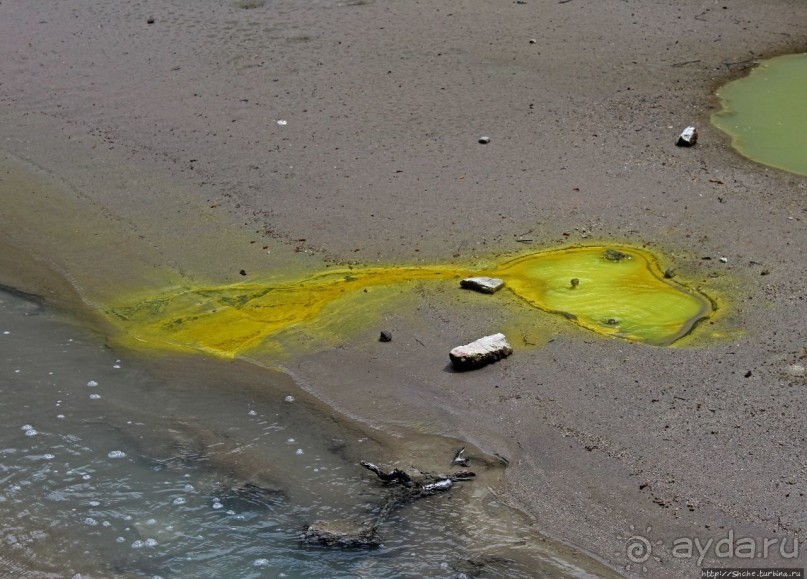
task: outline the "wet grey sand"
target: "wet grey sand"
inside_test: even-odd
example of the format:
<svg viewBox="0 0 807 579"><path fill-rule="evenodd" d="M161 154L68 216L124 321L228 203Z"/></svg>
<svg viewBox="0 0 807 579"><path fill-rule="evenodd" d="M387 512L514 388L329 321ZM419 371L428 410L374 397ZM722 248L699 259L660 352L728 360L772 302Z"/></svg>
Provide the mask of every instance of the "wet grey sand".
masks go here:
<svg viewBox="0 0 807 579"><path fill-rule="evenodd" d="M323 259L359 263L482 260L532 247L621 240L657 249L680 275L720 301L719 315L679 347L662 350L602 339L532 310L505 312L489 300L468 304L426 288L407 306L383 313L380 324L394 333L394 354L377 348L377 328L337 338L338 348L312 352L283 362L296 381L341 412L392 431L443 433L509 457L505 495L546 531L592 552L632 576L693 577L705 565L752 565L742 558L672 557L675 539L741 537L804 539L804 299L804 179L751 163L732 152L724 136L708 125L715 87L767 55L804 50L804 2L556 2L498 3L270 2L248 11L226 3L139 2L125 7L88 1L0 4L0 47L6 72L0 86L1 147L10 160L3 173L1 235L18 249L0 254L3 283L59 299L71 290L90 305L122 288L169 286L184 275L218 284L275 268L318 268ZM443 370L449 348L511 324L522 338L511 359L462 377ZM640 564L627 559L626 541L634 535L647 536L654 552ZM688 124L699 127L699 145L682 151L673 142ZM792 564L771 556L765 564Z"/></svg>

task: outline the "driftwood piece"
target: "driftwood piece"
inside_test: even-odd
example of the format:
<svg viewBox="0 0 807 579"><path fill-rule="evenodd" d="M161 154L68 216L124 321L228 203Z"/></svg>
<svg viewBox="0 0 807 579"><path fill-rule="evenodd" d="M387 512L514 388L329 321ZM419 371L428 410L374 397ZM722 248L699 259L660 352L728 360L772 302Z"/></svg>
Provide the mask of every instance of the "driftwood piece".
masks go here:
<svg viewBox="0 0 807 579"><path fill-rule="evenodd" d="M406 506L419 499L450 490L458 482L472 480L477 475L470 471L460 471L448 474L436 474L423 472L413 468L413 475L397 468L387 471L368 461L361 461L360 465L373 473L382 481L392 487L382 506L369 513L366 520L346 519L331 521L318 520L306 526L301 540L309 544L352 549L377 547L381 545L379 529L392 512ZM462 458L464 447L456 452L452 464L457 465L468 466L469 458Z"/></svg>
<svg viewBox="0 0 807 579"><path fill-rule="evenodd" d="M379 479L385 482L399 482L407 486L411 485L412 481L411 477L405 472L397 468L387 472L382 471L377 465L366 461L361 461L359 464L377 475Z"/></svg>

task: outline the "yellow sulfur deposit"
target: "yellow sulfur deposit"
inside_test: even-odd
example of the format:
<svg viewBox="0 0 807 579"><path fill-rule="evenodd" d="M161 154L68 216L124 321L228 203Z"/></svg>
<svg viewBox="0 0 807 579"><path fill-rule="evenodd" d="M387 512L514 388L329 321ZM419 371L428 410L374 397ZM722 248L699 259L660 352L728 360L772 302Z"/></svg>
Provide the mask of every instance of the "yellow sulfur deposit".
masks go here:
<svg viewBox="0 0 807 579"><path fill-rule="evenodd" d="M237 284L217 287L182 287L128 301L112 307L109 312L128 337L146 345L200 350L223 357L232 357L268 342L282 332L301 326L312 328L343 318L347 320L359 309L375 303L366 296L369 290L387 289L387 297L403 291L417 283L445 283L458 288L458 280L468 275L479 274L502 278L511 293L539 309L564 315L581 326L599 333L654 345L668 345L689 332L697 322L713 313L710 301L702 295L664 278L651 254L635 248L580 247L529 254L482 272L456 266L401 266L343 269L286 282Z"/></svg>

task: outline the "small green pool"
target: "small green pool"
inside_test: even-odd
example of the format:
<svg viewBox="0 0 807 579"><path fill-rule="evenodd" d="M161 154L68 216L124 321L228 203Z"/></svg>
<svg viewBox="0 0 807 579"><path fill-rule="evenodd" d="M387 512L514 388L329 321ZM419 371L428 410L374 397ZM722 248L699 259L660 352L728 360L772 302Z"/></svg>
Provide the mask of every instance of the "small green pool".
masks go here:
<svg viewBox="0 0 807 579"><path fill-rule="evenodd" d="M763 62L745 77L726 84L717 93L723 104L723 110L712 116L712 123L731 136L734 148L743 155L755 161L790 172L807 176L807 53L777 57Z"/></svg>

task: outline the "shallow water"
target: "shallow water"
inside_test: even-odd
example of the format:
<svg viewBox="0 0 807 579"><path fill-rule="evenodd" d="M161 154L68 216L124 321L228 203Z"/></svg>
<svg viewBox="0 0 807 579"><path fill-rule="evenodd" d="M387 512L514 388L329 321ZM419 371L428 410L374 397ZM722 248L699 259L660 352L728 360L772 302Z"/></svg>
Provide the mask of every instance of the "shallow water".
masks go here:
<svg viewBox="0 0 807 579"><path fill-rule="evenodd" d="M325 416L315 402L280 375L246 365L194 357L166 358L153 363L108 349L99 336L21 296L0 291L0 516L3 520L0 571L4 576L49 577L460 577L589 577L613 575L608 569L536 534L519 514L503 505L491 489L501 471L480 457L472 457L480 479L460 484L448 494L427 498L394 513L381 527L384 546L373 550L332 550L300 544L303 526L318 519L364 518L378 509L387 494L376 479L355 465L358 457L382 463L385 447L358 427ZM433 438L421 445L441 463L442 456L450 457L453 441Z"/></svg>
<svg viewBox="0 0 807 579"><path fill-rule="evenodd" d="M719 89L718 93L724 109L712 116L712 123L731 136L733 145L738 152L755 161L801 175L807 175L807 54L797 54L778 57L762 62L745 77L731 82Z"/></svg>

